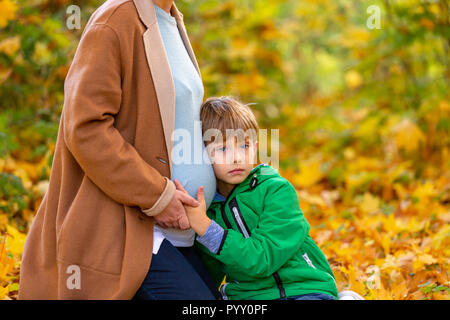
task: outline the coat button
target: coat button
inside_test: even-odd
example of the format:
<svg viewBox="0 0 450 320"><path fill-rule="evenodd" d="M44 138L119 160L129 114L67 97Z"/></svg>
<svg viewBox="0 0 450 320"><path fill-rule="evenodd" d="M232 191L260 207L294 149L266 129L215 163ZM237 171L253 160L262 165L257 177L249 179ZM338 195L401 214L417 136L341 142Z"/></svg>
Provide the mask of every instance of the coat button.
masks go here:
<svg viewBox="0 0 450 320"><path fill-rule="evenodd" d="M158 157L156 157L159 161L165 164L167 164L167 161L165 159Z"/></svg>

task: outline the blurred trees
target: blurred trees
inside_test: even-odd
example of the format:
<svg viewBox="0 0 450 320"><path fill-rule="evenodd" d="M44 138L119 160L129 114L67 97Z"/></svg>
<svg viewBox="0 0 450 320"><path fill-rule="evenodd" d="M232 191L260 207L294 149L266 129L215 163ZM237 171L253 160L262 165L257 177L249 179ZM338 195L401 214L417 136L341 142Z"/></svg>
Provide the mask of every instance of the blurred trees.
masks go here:
<svg viewBox="0 0 450 320"><path fill-rule="evenodd" d="M449 46L450 32L448 3L444 0L375 0L371 1L325 0L286 1L282 0L177 0L202 71L206 97L213 95L234 95L246 102L256 102L252 107L262 128L280 129L280 171L298 188L300 204L312 226L311 234L320 245L333 267L340 288L349 287L370 299L448 299L449 227L450 147ZM21 247L28 227L46 190L63 101L63 84L81 33L90 15L103 1L70 1L0 0L0 232L0 295L16 296ZM68 30L66 8L72 4L81 6L81 30ZM376 6L380 13L380 29L370 29L367 22L374 17L368 6Z"/></svg>

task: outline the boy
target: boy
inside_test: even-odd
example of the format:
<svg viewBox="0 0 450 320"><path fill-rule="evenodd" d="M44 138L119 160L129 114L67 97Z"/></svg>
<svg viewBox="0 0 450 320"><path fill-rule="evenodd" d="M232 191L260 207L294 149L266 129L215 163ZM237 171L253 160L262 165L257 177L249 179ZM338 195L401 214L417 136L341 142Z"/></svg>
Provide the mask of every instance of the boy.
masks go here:
<svg viewBox="0 0 450 320"><path fill-rule="evenodd" d="M226 275L227 282L220 287L223 299L296 299L335 300L338 295L334 276L326 258L308 234L310 227L300 208L296 191L289 181L280 176L276 170L267 164L253 166L257 148L256 135L239 140L234 137L206 142L217 180L217 192L210 207L206 210L203 186L198 189L197 199L201 204L197 207L185 206L190 225L198 235L196 245L206 266L218 286ZM208 98L201 107L202 130L205 134L208 129L217 129L226 138L226 129L230 129L257 132L258 126L250 108L230 97ZM182 189L181 185L176 181L177 188Z"/></svg>

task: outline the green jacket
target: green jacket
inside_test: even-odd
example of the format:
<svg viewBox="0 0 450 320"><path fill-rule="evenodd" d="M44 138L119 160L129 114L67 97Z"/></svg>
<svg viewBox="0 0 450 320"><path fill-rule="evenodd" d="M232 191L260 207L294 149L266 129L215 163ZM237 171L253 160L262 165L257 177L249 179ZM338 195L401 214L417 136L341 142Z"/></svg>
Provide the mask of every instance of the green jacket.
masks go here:
<svg viewBox="0 0 450 320"><path fill-rule="evenodd" d="M268 300L310 293L323 293L331 295L337 299L337 288L333 273L324 255L309 235L310 226L300 208L296 191L290 182L284 178L273 168L265 163L255 167L244 181L234 187L224 202L215 198L208 209L207 215L225 230L218 252L214 254L197 241L196 246L204 263L218 286L226 275L226 282L220 289L224 299L249 299Z"/></svg>

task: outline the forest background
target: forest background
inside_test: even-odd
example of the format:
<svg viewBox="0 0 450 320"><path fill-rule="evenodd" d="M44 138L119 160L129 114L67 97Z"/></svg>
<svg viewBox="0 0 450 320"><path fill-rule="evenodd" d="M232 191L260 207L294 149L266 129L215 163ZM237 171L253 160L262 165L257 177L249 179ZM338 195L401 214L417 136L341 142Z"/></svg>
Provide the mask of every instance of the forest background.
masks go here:
<svg viewBox="0 0 450 320"><path fill-rule="evenodd" d="M201 69L206 97L214 95L233 95L252 105L261 128L280 130L279 171L297 188L301 208L311 225L311 235L326 255L336 277L339 290L350 289L369 299L449 299L450 215L450 129L449 62L450 30L448 1L442 0L309 0L296 1L274 0L177 0ZM104 1L32 0L0 0L0 299L17 299L21 254L28 229L47 189L64 95L64 80L86 23L92 13ZM80 7L80 26L73 29L72 11L67 11L72 4Z"/></svg>

